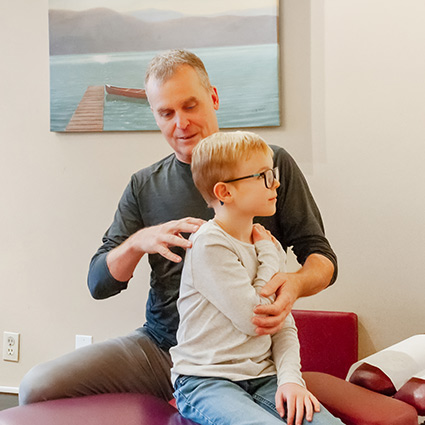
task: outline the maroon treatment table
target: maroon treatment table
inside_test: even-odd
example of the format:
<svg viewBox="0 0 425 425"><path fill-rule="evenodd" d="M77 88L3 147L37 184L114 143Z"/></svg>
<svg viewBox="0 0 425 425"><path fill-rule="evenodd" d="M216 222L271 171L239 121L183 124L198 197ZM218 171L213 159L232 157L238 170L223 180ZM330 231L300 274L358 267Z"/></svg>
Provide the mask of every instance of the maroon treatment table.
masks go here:
<svg viewBox="0 0 425 425"><path fill-rule="evenodd" d="M399 400L376 393L345 381L345 376L351 364L357 361L357 316L353 313L295 310L293 312L299 331L303 375L308 387L327 408L347 425L418 425L417 411L411 406ZM174 407L164 401L148 395L134 394L104 394L85 397L49 401L10 409L0 412L0 425L187 425L194 425L191 421L182 418Z"/></svg>

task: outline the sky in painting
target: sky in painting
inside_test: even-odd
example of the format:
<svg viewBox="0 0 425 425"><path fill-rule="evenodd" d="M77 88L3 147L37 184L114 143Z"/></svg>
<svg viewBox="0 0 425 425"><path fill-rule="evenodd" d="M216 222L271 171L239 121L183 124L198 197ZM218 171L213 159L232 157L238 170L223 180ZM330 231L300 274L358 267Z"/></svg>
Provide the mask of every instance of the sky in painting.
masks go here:
<svg viewBox="0 0 425 425"><path fill-rule="evenodd" d="M65 9L77 11L100 7L106 7L123 13L143 9L148 9L173 10L186 14L192 15L201 14L205 15L225 12L230 10L266 8L276 8L276 0L203 0L185 0L181 1L171 0L70 0L49 0L49 9Z"/></svg>

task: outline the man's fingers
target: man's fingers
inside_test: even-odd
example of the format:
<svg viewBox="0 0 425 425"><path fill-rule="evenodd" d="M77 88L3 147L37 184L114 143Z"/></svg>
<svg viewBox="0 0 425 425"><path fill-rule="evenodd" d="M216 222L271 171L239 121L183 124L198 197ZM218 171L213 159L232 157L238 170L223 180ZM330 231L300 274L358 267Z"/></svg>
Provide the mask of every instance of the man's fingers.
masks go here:
<svg viewBox="0 0 425 425"><path fill-rule="evenodd" d="M256 335L260 336L267 335L273 335L280 331L282 329L282 325L280 325L278 326L269 328L265 327L258 327L255 329Z"/></svg>
<svg viewBox="0 0 425 425"><path fill-rule="evenodd" d="M169 247L179 247L185 249L192 247L192 243L181 235L181 233L195 233L204 222L203 219L189 218L168 222L155 229L156 237L155 236L156 241L150 253L156 252L165 258L176 263L183 261L181 257L170 250Z"/></svg>
<svg viewBox="0 0 425 425"><path fill-rule="evenodd" d="M292 308L292 304L288 301L288 302L283 298L277 298L273 304L267 305L260 305L256 306L254 310L254 314L261 316L255 317L256 321L258 318L258 324L261 325L268 323L270 319L278 318L279 320L283 320L291 312ZM271 322L271 326L274 326L273 322Z"/></svg>
<svg viewBox="0 0 425 425"><path fill-rule="evenodd" d="M282 310L279 309L276 305L272 304L273 305L261 305L257 306L254 310L255 316L253 317L252 322L256 327L256 333L259 335L270 335L275 333L282 329L285 320L287 316L292 310L288 307ZM268 307L265 310L264 307Z"/></svg>
<svg viewBox="0 0 425 425"><path fill-rule="evenodd" d="M254 312L256 316L252 319L253 324L257 326L256 333L260 335L272 334L280 330L283 326L284 321L291 311L296 298L293 296L292 285L288 284L287 275L282 273L277 273L266 286L270 284L271 291L276 290L277 297L273 304L267 305L259 305L255 307Z"/></svg>
<svg viewBox="0 0 425 425"><path fill-rule="evenodd" d="M189 249L192 245L192 243L181 235L181 233L195 233L205 221L203 220L189 217L179 220L172 221L164 224L159 228L156 237L156 247L154 247L153 252L156 252L168 260L178 263L183 259L180 256L172 252L168 247L180 247L184 249Z"/></svg>
<svg viewBox="0 0 425 425"><path fill-rule="evenodd" d="M192 224L196 224L194 225L200 226L206 222L206 220L198 218L189 217L185 219L188 220L186 221Z"/></svg>
<svg viewBox="0 0 425 425"><path fill-rule="evenodd" d="M165 258L173 262L178 263L182 261L182 258L176 254L175 254L165 246L164 245L160 245L157 251L158 253L159 254Z"/></svg>
<svg viewBox="0 0 425 425"><path fill-rule="evenodd" d="M196 232L199 228L205 221L201 219L191 218L184 218L186 219L177 220L173 221L163 224L163 230L167 233L177 234L182 233L192 233Z"/></svg>
<svg viewBox="0 0 425 425"><path fill-rule="evenodd" d="M283 283L279 273L274 275L270 281L262 288L261 295L265 297L268 297L276 293L279 288L284 284L284 281Z"/></svg>
<svg viewBox="0 0 425 425"><path fill-rule="evenodd" d="M256 330L257 335L272 335L276 333L282 329L286 316L285 314L281 314L277 316L253 316L252 323L256 326Z"/></svg>
<svg viewBox="0 0 425 425"><path fill-rule="evenodd" d="M191 241L185 238L178 234L178 235L171 234L167 234L162 238L163 239L158 241L159 246L160 245L165 245L169 247L173 246L180 247L186 249L191 247L192 245Z"/></svg>
<svg viewBox="0 0 425 425"><path fill-rule="evenodd" d="M180 247L184 249L189 249L193 244L188 240L179 235L166 234L162 241L158 242L156 252L162 256L169 260L178 263L183 259L181 257L171 251L168 247Z"/></svg>

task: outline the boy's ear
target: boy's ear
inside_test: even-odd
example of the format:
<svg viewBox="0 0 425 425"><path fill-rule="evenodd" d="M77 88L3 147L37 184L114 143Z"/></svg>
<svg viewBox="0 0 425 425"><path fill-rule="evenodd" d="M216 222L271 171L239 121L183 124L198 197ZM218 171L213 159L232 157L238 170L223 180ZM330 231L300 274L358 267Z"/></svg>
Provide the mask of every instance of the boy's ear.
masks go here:
<svg viewBox="0 0 425 425"><path fill-rule="evenodd" d="M221 182L217 182L219 183L216 183L213 189L214 194L217 199L222 203L226 203L227 202L231 199L231 195L229 191L228 190L226 183Z"/></svg>

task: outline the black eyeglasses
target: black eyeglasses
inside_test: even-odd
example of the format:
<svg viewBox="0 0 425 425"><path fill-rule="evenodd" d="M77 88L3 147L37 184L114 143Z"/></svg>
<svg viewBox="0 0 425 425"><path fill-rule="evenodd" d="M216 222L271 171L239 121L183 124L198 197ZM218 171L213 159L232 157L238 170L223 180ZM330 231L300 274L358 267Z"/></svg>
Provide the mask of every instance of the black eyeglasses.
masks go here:
<svg viewBox="0 0 425 425"><path fill-rule="evenodd" d="M228 183L237 181L254 177L260 177L264 178L265 187L270 189L273 185L275 180L279 181L279 169L280 168L276 167L275 168L267 170L263 172L254 174L247 176L229 180L222 182L224 183Z"/></svg>

